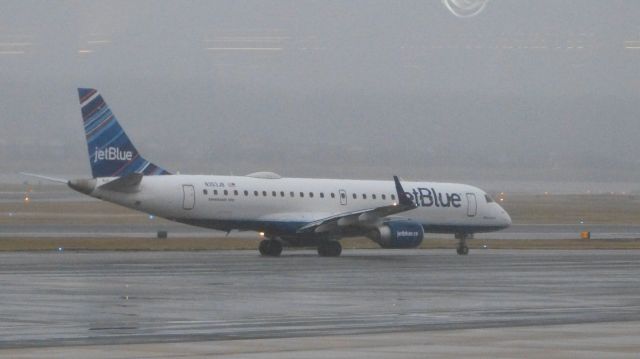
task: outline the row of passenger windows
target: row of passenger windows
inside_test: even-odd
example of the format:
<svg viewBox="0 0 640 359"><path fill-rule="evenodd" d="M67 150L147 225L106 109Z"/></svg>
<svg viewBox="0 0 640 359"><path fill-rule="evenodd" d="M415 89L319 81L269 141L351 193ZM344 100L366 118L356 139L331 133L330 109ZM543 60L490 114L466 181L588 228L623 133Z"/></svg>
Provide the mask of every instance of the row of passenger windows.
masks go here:
<svg viewBox="0 0 640 359"><path fill-rule="evenodd" d="M212 195L221 195L227 196L231 194L231 193L235 196L239 196L240 192L237 190L230 191L225 189L220 191L216 189L212 191ZM387 199L387 194L380 194L379 196L375 194L368 195L363 193L361 194L361 198L366 200L368 198L375 200L379 198L383 200ZM271 197L286 197L285 191L271 191ZM266 198L269 194L268 191L261 191L253 190L253 195L257 197L261 195ZM310 199L315 197L314 192L299 192L298 194L300 198L304 198L306 193ZM290 191L288 196L292 198L296 197L296 192ZM339 196L343 199L346 199L346 194L341 192ZM319 192L319 198L325 198L324 192ZM336 194L332 192L329 194L330 198L336 198ZM244 196L249 196L250 192L247 190L243 191ZM396 199L395 193L388 196L392 200ZM353 199L357 199L358 197L357 193L353 193L352 196ZM207 189L203 189L203 194L206 195L209 193Z"/></svg>

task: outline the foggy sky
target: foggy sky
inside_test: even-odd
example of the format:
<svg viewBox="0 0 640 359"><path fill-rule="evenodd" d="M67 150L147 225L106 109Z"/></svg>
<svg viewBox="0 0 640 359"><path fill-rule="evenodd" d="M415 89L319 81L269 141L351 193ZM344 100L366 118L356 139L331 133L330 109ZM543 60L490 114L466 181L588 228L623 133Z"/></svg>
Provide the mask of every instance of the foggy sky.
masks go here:
<svg viewBox="0 0 640 359"><path fill-rule="evenodd" d="M394 173L410 179L491 183L504 181L595 182L640 182L640 1L591 0L489 1L483 12L471 18L456 18L440 1L298 1L0 1L0 175L21 171L78 176L90 176L76 87L97 87L143 156L169 170L198 174L243 174L264 169L295 177L390 178Z"/></svg>

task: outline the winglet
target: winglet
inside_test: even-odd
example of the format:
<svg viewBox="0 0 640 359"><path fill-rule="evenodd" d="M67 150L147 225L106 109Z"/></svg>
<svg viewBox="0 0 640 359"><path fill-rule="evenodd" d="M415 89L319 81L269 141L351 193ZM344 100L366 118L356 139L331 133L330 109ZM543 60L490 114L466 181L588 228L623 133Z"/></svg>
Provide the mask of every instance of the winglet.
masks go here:
<svg viewBox="0 0 640 359"><path fill-rule="evenodd" d="M395 175L393 176L397 193L397 197L400 205L405 206L415 207L415 203L412 201L404 190L402 186L398 177L398 176Z"/></svg>

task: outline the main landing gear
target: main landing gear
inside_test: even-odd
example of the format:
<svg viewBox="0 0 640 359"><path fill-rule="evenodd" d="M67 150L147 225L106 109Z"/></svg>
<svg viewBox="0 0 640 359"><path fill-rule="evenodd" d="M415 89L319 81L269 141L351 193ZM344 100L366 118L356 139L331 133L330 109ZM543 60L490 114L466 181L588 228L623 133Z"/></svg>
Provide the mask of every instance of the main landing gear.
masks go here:
<svg viewBox="0 0 640 359"><path fill-rule="evenodd" d="M282 252L283 248L283 244L279 240L273 239L264 239L259 244L259 251L262 256L268 256L275 257L279 256Z"/></svg>
<svg viewBox="0 0 640 359"><path fill-rule="evenodd" d="M469 251L469 249L466 241L467 239L471 239L473 238L473 234L469 233L458 233L454 235L457 240L458 238L458 243L456 249L457 254L460 255L467 255Z"/></svg>
<svg viewBox="0 0 640 359"><path fill-rule="evenodd" d="M330 240L321 243L318 247L318 252L319 256L326 257L335 257L340 256L342 249L341 245L338 241Z"/></svg>
<svg viewBox="0 0 640 359"><path fill-rule="evenodd" d="M284 244L282 239L278 238L269 238L262 240L259 244L259 251L262 256L277 257L281 255ZM341 244L335 240L324 240L316 245L318 245L317 249L319 256L326 257L335 257L340 256L342 249ZM285 243L289 246L301 247L302 246L311 246L316 244L317 242L312 244L310 243L305 244L299 243L292 243L288 241Z"/></svg>

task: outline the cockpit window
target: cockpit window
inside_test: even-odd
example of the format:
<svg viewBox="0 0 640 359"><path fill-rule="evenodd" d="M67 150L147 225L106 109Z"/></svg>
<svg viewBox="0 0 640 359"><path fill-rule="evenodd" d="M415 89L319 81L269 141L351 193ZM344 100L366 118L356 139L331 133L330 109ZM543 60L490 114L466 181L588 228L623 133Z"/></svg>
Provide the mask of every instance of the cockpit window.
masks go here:
<svg viewBox="0 0 640 359"><path fill-rule="evenodd" d="M489 195L485 194L485 197L486 203L493 203L494 201Z"/></svg>

